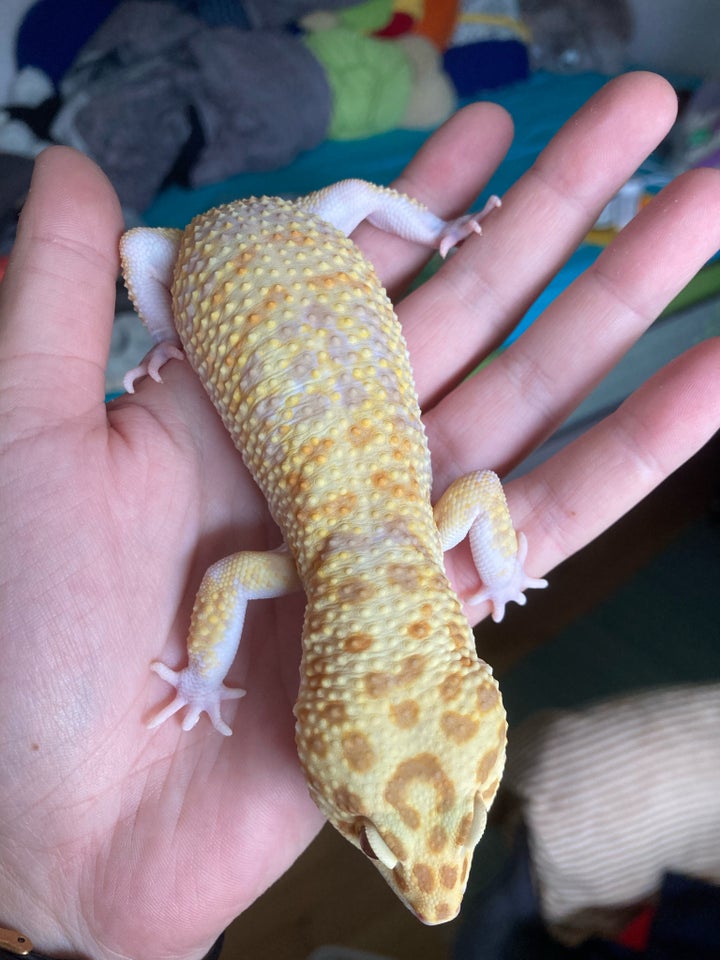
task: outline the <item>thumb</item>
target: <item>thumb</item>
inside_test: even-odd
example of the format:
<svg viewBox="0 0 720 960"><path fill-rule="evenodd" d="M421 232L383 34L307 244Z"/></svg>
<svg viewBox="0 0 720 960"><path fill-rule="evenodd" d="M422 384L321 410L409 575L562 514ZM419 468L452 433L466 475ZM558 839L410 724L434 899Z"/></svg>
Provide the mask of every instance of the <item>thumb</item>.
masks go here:
<svg viewBox="0 0 720 960"><path fill-rule="evenodd" d="M3 387L32 396L32 403L22 403L25 414L45 422L75 416L98 406L104 398L104 375L112 329L118 260L118 239L123 227L118 201L109 182L93 162L70 148L52 147L41 154L36 162L29 195L20 219L16 240L0 290L0 361Z"/></svg>

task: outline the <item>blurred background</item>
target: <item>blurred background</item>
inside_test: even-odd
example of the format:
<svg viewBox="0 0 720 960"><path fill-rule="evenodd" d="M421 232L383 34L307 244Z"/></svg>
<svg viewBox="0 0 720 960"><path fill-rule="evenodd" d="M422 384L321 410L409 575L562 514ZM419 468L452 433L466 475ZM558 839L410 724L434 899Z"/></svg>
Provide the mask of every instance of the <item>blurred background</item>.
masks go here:
<svg viewBox="0 0 720 960"><path fill-rule="evenodd" d="M370 0L3 0L0 9L0 277L12 245L34 158L49 143L71 144L101 164L119 193L128 224L180 226L211 205L255 193L299 195L350 175L388 184L438 125L462 104L481 99L501 103L513 116L517 136L506 160L476 202L507 189L532 163L553 134L612 75L641 66L665 74L678 92L681 113L670 136L608 205L590 235L517 325L509 344L580 274L647 200L680 172L694 166L720 166L720 5L714 0ZM229 929L223 955L288 960L446 960L504 960L540 957L718 957L720 854L720 618L719 448L717 439L600 539L550 574L551 587L497 626L482 624L477 631L479 653L493 664L504 691L511 729L507 775L487 835L478 848L462 915L439 929L420 927L358 853L327 827L288 873ZM720 263L710 262L599 387L521 470L527 470L605 416L654 371L691 345L720 332ZM107 385L109 398L121 390L121 376L147 349L147 338L120 288Z"/></svg>

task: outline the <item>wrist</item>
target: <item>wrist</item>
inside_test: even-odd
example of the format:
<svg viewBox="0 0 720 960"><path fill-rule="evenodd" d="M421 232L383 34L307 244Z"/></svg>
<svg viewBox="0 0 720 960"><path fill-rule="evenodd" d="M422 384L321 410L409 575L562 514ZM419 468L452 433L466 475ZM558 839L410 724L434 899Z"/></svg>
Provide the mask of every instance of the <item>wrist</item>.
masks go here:
<svg viewBox="0 0 720 960"><path fill-rule="evenodd" d="M0 960L22 957L32 960L37 957L49 960L116 960L130 956L139 960L153 960L154 955L176 956L178 960L218 960L223 935L216 939L197 937L195 949L187 943L186 937L171 928L157 927L158 942L153 942L153 934L142 930L111 908L100 919L99 936L86 921L86 916L97 916L97 903L88 905L80 893L70 895L67 890L51 890L48 879L53 870L45 869L43 881L18 883L14 881L15 873L7 870L7 855L4 870L0 864L0 929L5 931L6 940L0 934ZM71 883L71 889L77 891L79 885ZM18 936L26 942L17 942Z"/></svg>
<svg viewBox="0 0 720 960"><path fill-rule="evenodd" d="M27 960L51 960L46 955L41 953L36 949L34 944L26 934L16 929L0 926L0 960L17 960L17 958L27 958Z"/></svg>
<svg viewBox="0 0 720 960"><path fill-rule="evenodd" d="M28 960L52 960L46 954L42 954L37 950L29 937L20 931L6 927L0 926L0 960L16 960L20 957L24 957ZM221 934L202 960L219 960L224 940L224 933ZM68 960L68 954L63 951L63 956ZM82 960L90 960L83 955ZM72 954L79 958L81 954Z"/></svg>
<svg viewBox="0 0 720 960"><path fill-rule="evenodd" d="M0 958L29 955L30 951L52 957L90 957L91 953L79 935L72 936L70 931L74 928L76 918L72 912L52 906L55 899L48 878L51 872L45 862L43 875L23 876L23 882L16 881L16 877L20 875L20 864L8 865L11 858L9 854L4 858L7 870L1 871L0 882L0 949ZM64 918L64 923L57 921L59 916Z"/></svg>

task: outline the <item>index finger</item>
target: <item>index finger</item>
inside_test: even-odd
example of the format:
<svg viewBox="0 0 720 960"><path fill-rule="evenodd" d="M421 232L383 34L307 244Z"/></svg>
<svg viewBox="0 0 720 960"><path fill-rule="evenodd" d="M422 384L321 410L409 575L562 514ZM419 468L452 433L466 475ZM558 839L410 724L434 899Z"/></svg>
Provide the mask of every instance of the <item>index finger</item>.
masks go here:
<svg viewBox="0 0 720 960"><path fill-rule="evenodd" d="M425 204L438 216L451 219L465 212L475 200L506 153L512 139L513 121L503 108L493 103L486 102L468 105L449 118L426 142L392 186L397 190ZM379 230L364 222L353 234L353 238L376 268L383 284L392 295L403 288L433 253L427 248Z"/></svg>
<svg viewBox="0 0 720 960"><path fill-rule="evenodd" d="M658 76L646 73L627 74L608 83L559 131L528 172L504 195L502 208L489 216L484 237L470 238L430 281L414 292L400 305L399 312L406 329L423 408L428 409L467 375L493 349L498 346L581 241L611 196L621 187L670 129L676 115L677 97L668 83Z"/></svg>

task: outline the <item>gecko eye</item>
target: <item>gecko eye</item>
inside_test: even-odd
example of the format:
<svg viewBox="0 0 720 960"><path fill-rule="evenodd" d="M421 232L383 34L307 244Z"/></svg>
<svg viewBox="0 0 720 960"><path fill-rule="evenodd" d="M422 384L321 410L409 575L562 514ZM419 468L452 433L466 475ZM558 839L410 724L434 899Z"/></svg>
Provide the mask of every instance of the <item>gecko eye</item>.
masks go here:
<svg viewBox="0 0 720 960"><path fill-rule="evenodd" d="M393 853L378 832L374 825L368 822L361 827L359 834L359 842L361 850L371 859L379 861L387 868L391 870L396 866L398 859Z"/></svg>
<svg viewBox="0 0 720 960"><path fill-rule="evenodd" d="M478 792L475 797L474 806L473 818L471 826L465 846L471 852L484 833L487 822L487 810Z"/></svg>

